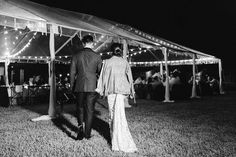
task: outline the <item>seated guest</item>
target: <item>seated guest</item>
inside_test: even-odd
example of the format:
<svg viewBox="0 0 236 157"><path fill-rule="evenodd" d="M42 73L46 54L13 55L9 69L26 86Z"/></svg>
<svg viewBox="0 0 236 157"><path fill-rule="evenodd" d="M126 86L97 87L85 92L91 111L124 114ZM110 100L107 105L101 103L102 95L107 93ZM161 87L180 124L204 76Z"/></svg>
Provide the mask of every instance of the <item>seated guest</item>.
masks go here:
<svg viewBox="0 0 236 157"><path fill-rule="evenodd" d="M29 79L29 86L33 86L34 85L33 81L34 83L34 78L32 77L30 78Z"/></svg>
<svg viewBox="0 0 236 157"><path fill-rule="evenodd" d="M134 81L134 85L139 84L143 83L142 82L142 78L140 77L139 77Z"/></svg>
<svg viewBox="0 0 236 157"><path fill-rule="evenodd" d="M40 86L43 84L43 81L41 76L39 75L38 74L35 78L34 83L35 85Z"/></svg>

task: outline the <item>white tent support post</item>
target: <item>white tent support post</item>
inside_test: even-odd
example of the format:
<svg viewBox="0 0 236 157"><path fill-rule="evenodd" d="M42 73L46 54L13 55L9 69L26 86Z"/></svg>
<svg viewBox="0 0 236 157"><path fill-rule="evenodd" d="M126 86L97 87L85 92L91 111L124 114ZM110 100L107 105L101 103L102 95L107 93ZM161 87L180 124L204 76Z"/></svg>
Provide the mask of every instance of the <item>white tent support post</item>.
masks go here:
<svg viewBox="0 0 236 157"><path fill-rule="evenodd" d="M163 63L161 61L160 66L160 73L163 79Z"/></svg>
<svg viewBox="0 0 236 157"><path fill-rule="evenodd" d="M50 61L46 62L48 63L48 84L50 84L50 72L51 66L50 65Z"/></svg>
<svg viewBox="0 0 236 157"><path fill-rule="evenodd" d="M8 66L10 62L9 63L9 59L6 59L5 62L5 70L4 68L5 72L4 71L5 75L5 83L7 87L9 86L9 82L8 73Z"/></svg>
<svg viewBox="0 0 236 157"><path fill-rule="evenodd" d="M197 98L198 96L197 97L196 86L196 55L194 52L193 56L193 60L192 71L193 72L192 81L193 82L192 85L192 89L191 98Z"/></svg>
<svg viewBox="0 0 236 157"><path fill-rule="evenodd" d="M55 42L54 31L52 25L50 25L50 37L49 44L51 60L50 63L51 61L50 68L50 83L49 81L50 85L50 93L49 104L48 115L53 118L54 117L56 116L56 86L55 69Z"/></svg>
<svg viewBox="0 0 236 157"><path fill-rule="evenodd" d="M49 62L50 66L50 67L49 71L50 69L49 81L50 89L49 102L48 115L52 118L56 116L56 84L55 80L56 82L55 77L55 61L53 60Z"/></svg>
<svg viewBox="0 0 236 157"><path fill-rule="evenodd" d="M55 69L55 41L53 27L54 26L50 25L50 31L49 46L51 59L49 63L49 79L50 91L49 102L48 115L44 115L37 118L32 119L32 121L50 120L54 118L56 118L56 86Z"/></svg>
<svg viewBox="0 0 236 157"><path fill-rule="evenodd" d="M129 54L128 49L127 41L124 39L122 40L123 48L123 58L127 60L127 54Z"/></svg>
<svg viewBox="0 0 236 157"><path fill-rule="evenodd" d="M170 96L169 81L169 71L167 61L168 61L167 56L167 49L168 48L165 47L161 48L163 55L164 53L165 65L166 72L165 87L165 100L162 102L175 102L172 100L170 100Z"/></svg>
<svg viewBox="0 0 236 157"><path fill-rule="evenodd" d="M123 48L123 58L128 61L127 54L128 56L129 52L127 41L128 40L124 39L122 40ZM132 107L129 105L128 98L128 97L126 97L125 100L125 107ZM136 100L134 96L133 100L134 98L134 103L136 103Z"/></svg>
<svg viewBox="0 0 236 157"><path fill-rule="evenodd" d="M219 74L219 90L220 94L224 94L222 82L222 63L220 58L218 62Z"/></svg>

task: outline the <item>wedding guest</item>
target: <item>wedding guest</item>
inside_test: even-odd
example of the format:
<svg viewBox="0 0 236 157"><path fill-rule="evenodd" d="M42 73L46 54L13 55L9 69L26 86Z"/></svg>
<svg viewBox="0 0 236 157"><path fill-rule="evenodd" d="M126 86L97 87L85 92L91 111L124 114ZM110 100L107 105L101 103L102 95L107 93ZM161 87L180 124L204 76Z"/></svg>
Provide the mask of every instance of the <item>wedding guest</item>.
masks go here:
<svg viewBox="0 0 236 157"><path fill-rule="evenodd" d="M179 72L180 71L176 71L174 70L170 77L169 84L170 90L171 92L174 85L178 85L181 84L180 76L178 75L180 75Z"/></svg>
<svg viewBox="0 0 236 157"><path fill-rule="evenodd" d="M144 99L146 96L145 85L145 81L144 76L139 76L134 82L135 96L136 98L140 99Z"/></svg>
<svg viewBox="0 0 236 157"><path fill-rule="evenodd" d="M207 82L209 85L211 89L212 94L219 94L219 82L216 78L212 76L208 76L207 78Z"/></svg>

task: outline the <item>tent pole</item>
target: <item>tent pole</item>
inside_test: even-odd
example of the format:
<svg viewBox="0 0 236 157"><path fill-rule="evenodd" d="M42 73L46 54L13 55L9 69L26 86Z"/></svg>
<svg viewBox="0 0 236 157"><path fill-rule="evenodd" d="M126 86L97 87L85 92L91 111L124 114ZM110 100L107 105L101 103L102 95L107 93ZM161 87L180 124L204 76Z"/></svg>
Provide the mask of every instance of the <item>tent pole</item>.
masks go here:
<svg viewBox="0 0 236 157"><path fill-rule="evenodd" d="M50 62L50 83L49 81L50 87L50 93L49 104L48 115L53 118L54 117L56 116L56 86L55 69L55 40L53 27L54 26L50 25L50 38L49 42L50 50L51 61Z"/></svg>
<svg viewBox="0 0 236 157"><path fill-rule="evenodd" d="M129 54L128 49L127 41L124 39L122 40L123 46L123 58L127 60L127 54Z"/></svg>
<svg viewBox="0 0 236 157"><path fill-rule="evenodd" d="M168 60L167 57L167 49L168 48L164 47L161 49L164 55L165 63L166 74L165 85L165 100L162 102L175 102L172 100L170 100L170 96L169 83L169 71L167 61Z"/></svg>
<svg viewBox="0 0 236 157"><path fill-rule="evenodd" d="M226 92L223 91L222 80L222 63L220 58L218 62L219 74L219 90L220 94L224 94Z"/></svg>
<svg viewBox="0 0 236 157"><path fill-rule="evenodd" d="M192 87L192 91L191 98L197 98L198 96L197 97L196 86L196 54L193 54L193 63L192 70L193 74L192 79L193 82Z"/></svg>
<svg viewBox="0 0 236 157"><path fill-rule="evenodd" d="M124 39L122 40L123 48L123 58L128 61L127 55L129 54L128 46L127 42L128 41ZM128 97L125 97L125 107L130 107L128 99ZM134 102L136 105L136 100L134 96L133 100L134 98Z"/></svg>
<svg viewBox="0 0 236 157"><path fill-rule="evenodd" d="M37 118L32 119L32 121L49 120L56 118L56 86L55 69L55 42L53 26L51 24L50 27L50 34L49 43L50 53L51 59L49 63L49 79L50 91L49 102L48 115L44 115Z"/></svg>
<svg viewBox="0 0 236 157"><path fill-rule="evenodd" d="M160 66L160 73L163 79L163 63L161 61Z"/></svg>
<svg viewBox="0 0 236 157"><path fill-rule="evenodd" d="M50 70L51 68L50 61L48 61L48 84L50 84Z"/></svg>
<svg viewBox="0 0 236 157"><path fill-rule="evenodd" d="M5 62L5 83L7 87L9 86L9 82L8 73L8 67L10 62L9 59L6 59Z"/></svg>

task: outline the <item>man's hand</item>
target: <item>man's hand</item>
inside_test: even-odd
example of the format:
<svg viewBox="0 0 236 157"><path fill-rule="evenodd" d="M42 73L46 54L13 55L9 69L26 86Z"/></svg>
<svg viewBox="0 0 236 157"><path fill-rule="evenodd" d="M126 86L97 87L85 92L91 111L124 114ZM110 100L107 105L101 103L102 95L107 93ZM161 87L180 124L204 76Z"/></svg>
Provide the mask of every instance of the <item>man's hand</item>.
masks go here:
<svg viewBox="0 0 236 157"><path fill-rule="evenodd" d="M128 96L132 99L135 97L132 95Z"/></svg>

